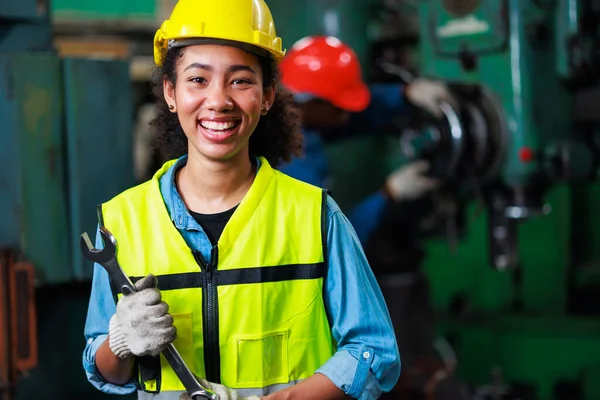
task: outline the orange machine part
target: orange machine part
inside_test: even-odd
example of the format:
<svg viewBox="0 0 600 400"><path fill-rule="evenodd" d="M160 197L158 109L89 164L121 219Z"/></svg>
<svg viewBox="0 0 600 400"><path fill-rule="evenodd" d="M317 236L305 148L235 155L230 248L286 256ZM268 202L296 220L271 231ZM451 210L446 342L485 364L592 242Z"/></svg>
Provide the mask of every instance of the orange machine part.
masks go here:
<svg viewBox="0 0 600 400"><path fill-rule="evenodd" d="M4 399L10 399L16 385L19 376L24 372L37 366L38 359L36 314L35 307L35 292L34 269L31 263L19 261L15 261L14 253L7 250L0 250L0 394L4 392Z"/></svg>
<svg viewBox="0 0 600 400"><path fill-rule="evenodd" d="M19 372L24 372L37 366L38 357L37 344L37 329L35 305L34 273L34 269L32 264L25 262L15 262L9 274L11 291L10 292L11 314L11 331L13 354L13 367Z"/></svg>

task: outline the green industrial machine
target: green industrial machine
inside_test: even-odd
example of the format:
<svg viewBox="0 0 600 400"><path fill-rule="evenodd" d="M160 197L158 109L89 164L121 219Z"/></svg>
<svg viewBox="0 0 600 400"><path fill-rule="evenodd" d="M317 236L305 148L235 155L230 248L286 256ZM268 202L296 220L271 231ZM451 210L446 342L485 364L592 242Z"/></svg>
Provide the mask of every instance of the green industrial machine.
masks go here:
<svg viewBox="0 0 600 400"><path fill-rule="evenodd" d="M594 177L593 147L585 141L585 132L574 126L574 85L589 77L593 53L588 57L583 43L573 43L585 39L582 23L584 2L567 1L548 4L532 1L511 2L507 1L428 1L421 4L422 75L448 81L459 104L444 104L444 122L413 139L413 154L432 158L439 176L462 183L470 181L473 190L479 190L490 210L490 261L498 270L518 266L514 221L548 214L543 198L549 188L558 182ZM595 10L585 10L592 15Z"/></svg>
<svg viewBox="0 0 600 400"><path fill-rule="evenodd" d="M0 73L0 113L3 126L1 133L2 182L0 246L17 249L37 266L36 273L39 284L56 284L91 278L91 265L83 261L77 248L73 248L81 232L95 229L95 205L134 183L131 156L132 104L129 82L128 61L60 58L52 48L52 36L46 3L31 0L27 2L0 1Z"/></svg>
<svg viewBox="0 0 600 400"><path fill-rule="evenodd" d="M81 257L78 244L80 232L96 230L96 205L133 184L132 147L133 114L128 62L124 60L101 60L77 58L61 58L54 49L48 2L36 0L0 0L0 325L0 400L35 398L37 389L43 387L47 399L92 398L95 391L86 381L80 362L84 341L82 332L93 266ZM25 264L33 266L33 280L26 280L31 275L19 274Z"/></svg>
<svg viewBox="0 0 600 400"><path fill-rule="evenodd" d="M590 110L590 104L599 100L586 92L586 102L580 101L585 90L597 84L599 1L452 0L427 0L419 2L421 75L447 82L456 100L454 104L444 104L444 116L434 122L426 116L402 137L402 150L410 157L431 159L435 175L447 181L446 192L458 207L466 208L466 218L453 224L462 226L454 253L437 240L429 240L426 268L430 278L435 309L441 314L437 327L452 343L458 358L458 374L467 381L480 386L479 398L524 399L596 399L600 353L596 278L600 264L593 249L598 248L595 204L600 200L595 183L598 151L595 127L599 119Z"/></svg>

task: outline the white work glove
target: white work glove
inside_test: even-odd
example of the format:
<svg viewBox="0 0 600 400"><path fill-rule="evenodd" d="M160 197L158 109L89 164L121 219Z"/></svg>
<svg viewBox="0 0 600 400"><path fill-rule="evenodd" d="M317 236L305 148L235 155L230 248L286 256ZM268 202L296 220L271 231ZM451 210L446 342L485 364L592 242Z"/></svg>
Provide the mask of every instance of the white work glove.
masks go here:
<svg viewBox="0 0 600 400"><path fill-rule="evenodd" d="M133 356L157 355L176 338L176 329L173 323L173 319L168 312L168 305L161 300L161 292L156 288L157 282L153 275L149 275L135 283L136 292L128 296L124 296L117 302L116 312L110 320L109 329L109 347L114 354L121 359Z"/></svg>
<svg viewBox="0 0 600 400"><path fill-rule="evenodd" d="M442 117L442 112L439 106L440 101L444 101L455 107L456 102L447 87L445 83L424 78L417 78L408 85L405 89L405 94L409 101L415 105L424 109L430 112L437 117Z"/></svg>
<svg viewBox="0 0 600 400"><path fill-rule="evenodd" d="M423 175L430 169L430 164L426 161L420 160L401 167L390 174L386 180L386 190L394 201L410 200L414 200L420 197L427 192L436 188L440 185L439 181Z"/></svg>
<svg viewBox="0 0 600 400"><path fill-rule="evenodd" d="M260 400L260 398L256 396L253 396L246 398L239 397L237 391L220 384L214 383L208 381L203 379L197 378L199 383L205 388L211 390L219 396L219 400ZM180 395L179 400L193 400L187 393L183 393L185 394Z"/></svg>

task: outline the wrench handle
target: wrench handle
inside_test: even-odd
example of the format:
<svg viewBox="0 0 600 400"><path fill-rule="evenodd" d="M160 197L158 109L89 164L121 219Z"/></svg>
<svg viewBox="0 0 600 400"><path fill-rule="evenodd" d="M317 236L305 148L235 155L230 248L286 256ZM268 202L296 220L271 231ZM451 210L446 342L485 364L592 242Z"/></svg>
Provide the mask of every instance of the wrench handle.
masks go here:
<svg viewBox="0 0 600 400"><path fill-rule="evenodd" d="M137 291L134 285L129 278L121 268L116 258L114 258L104 263L103 262L103 266L108 273L113 283L116 287L118 291L122 292L126 296L131 295Z"/></svg>
<svg viewBox="0 0 600 400"><path fill-rule="evenodd" d="M164 349L162 353L165 358L180 380L190 395L195 400L201 398L212 400L219 400L219 396L206 388L202 387L185 363L173 344L171 343Z"/></svg>

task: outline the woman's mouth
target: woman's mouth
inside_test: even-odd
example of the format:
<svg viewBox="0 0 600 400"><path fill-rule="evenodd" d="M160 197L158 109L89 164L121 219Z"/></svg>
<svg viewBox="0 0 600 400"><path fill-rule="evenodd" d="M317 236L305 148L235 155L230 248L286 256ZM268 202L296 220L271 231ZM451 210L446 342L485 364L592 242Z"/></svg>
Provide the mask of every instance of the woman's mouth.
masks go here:
<svg viewBox="0 0 600 400"><path fill-rule="evenodd" d="M209 140L215 142L222 142L226 140L235 134L240 124L240 120L218 121L204 120L200 120L198 125L204 136Z"/></svg>

